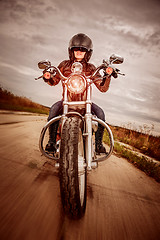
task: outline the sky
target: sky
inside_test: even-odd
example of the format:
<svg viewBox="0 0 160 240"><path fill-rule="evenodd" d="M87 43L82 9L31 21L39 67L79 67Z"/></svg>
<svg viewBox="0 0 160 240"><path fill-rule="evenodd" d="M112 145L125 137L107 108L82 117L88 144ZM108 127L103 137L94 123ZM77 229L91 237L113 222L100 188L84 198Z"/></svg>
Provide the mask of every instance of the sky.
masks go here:
<svg viewBox="0 0 160 240"><path fill-rule="evenodd" d="M106 117L106 121L111 124L121 126L129 126L138 130L143 126L147 126L148 131L154 126L152 134L156 135L160 135L160 35L160 0L83 0L79 1L69 0L23 0L0 0L0 85L17 95L26 97L38 103L48 106L61 99L62 93L61 83L54 87L49 86L41 80L35 82L34 78L41 75L41 70L38 69L37 63L42 60L49 59L53 65L57 66L63 60L68 58L68 44L73 35L80 33L85 33L93 40L93 52L90 62L97 66L101 64L103 59L107 59L114 53L124 57L124 63L120 65L116 65L126 77L120 76L116 79L112 79L109 90L105 93L99 92L94 85L93 90L93 101L104 109Z"/></svg>

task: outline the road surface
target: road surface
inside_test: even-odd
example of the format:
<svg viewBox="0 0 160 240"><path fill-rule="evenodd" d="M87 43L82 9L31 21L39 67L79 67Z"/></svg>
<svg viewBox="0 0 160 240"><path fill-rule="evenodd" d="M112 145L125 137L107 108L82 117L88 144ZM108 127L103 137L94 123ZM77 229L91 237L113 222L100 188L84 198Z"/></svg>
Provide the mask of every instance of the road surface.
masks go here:
<svg viewBox="0 0 160 240"><path fill-rule="evenodd" d="M0 239L5 240L52 240L56 239L75 240L95 240L156 240L160 239L160 184L156 182L137 169L125 160L114 156L99 165L97 169L92 171L88 176L88 187L87 206L85 216L79 220L71 220L64 216L61 205L58 176L58 171L54 167L52 161L47 159L40 154L38 146L38 140L40 131L46 120L45 116L10 113L0 113Z"/></svg>

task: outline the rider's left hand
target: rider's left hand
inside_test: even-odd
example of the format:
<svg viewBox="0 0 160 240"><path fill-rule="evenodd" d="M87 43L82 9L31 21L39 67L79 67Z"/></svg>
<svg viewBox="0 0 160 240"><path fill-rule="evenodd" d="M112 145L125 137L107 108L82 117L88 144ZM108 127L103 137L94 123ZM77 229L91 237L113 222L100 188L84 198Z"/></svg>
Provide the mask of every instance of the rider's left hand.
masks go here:
<svg viewBox="0 0 160 240"><path fill-rule="evenodd" d="M106 75L113 76L115 78L119 77L118 76L116 71L111 67L107 67L106 69L106 73L105 71Z"/></svg>

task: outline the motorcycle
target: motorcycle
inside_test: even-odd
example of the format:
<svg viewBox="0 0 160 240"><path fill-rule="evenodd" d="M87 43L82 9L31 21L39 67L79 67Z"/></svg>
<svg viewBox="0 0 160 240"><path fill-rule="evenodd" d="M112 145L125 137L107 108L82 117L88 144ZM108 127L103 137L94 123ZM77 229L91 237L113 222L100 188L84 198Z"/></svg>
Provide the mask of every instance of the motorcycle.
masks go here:
<svg viewBox="0 0 160 240"><path fill-rule="evenodd" d="M109 60L103 60L103 62L95 71L91 76L86 76L83 72L83 65L79 62L74 62L71 69L72 72L70 76L65 77L57 67L51 65L51 62L47 60L38 63L38 67L43 70L43 75L35 79L36 80L43 78L44 74L48 79L58 73L61 79L63 90L63 114L52 119L44 126L41 132L39 142L39 147L42 154L48 158L56 161L55 166L59 168L59 175L61 198L63 207L65 214L73 218L79 218L83 216L86 208L87 192L87 173L98 166L98 162L104 161L110 157L113 151L114 144L113 135L110 128L107 123L92 115L91 110L92 101L91 100L91 94L92 84L96 81L94 78L102 69L107 75L111 75L114 71L115 77L119 74L123 75L118 68L113 67L113 64L119 64L123 63L123 57L114 54L110 56ZM59 126L59 136L56 143L57 149L54 155L45 151L44 146L44 142L46 131L50 125L57 122ZM106 154L96 155L95 148L95 133L98 127L98 124L102 125L106 130L108 137L108 148ZM102 81L100 85L104 85L104 81Z"/></svg>

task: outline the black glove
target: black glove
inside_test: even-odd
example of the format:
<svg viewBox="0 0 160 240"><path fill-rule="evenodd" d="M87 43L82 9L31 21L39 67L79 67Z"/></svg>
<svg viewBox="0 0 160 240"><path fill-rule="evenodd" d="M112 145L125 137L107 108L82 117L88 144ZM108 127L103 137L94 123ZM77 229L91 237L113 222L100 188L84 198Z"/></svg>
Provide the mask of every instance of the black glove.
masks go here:
<svg viewBox="0 0 160 240"><path fill-rule="evenodd" d="M118 76L117 72L113 70L112 74L110 75L113 76L115 78L119 77Z"/></svg>
<svg viewBox="0 0 160 240"><path fill-rule="evenodd" d="M43 77L44 82L48 82L49 80Z"/></svg>

